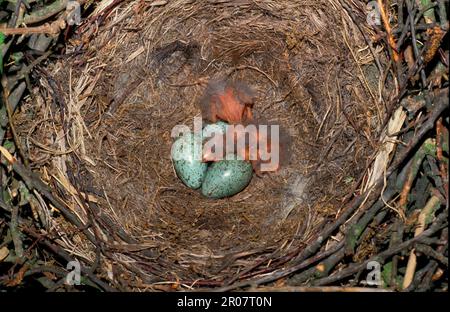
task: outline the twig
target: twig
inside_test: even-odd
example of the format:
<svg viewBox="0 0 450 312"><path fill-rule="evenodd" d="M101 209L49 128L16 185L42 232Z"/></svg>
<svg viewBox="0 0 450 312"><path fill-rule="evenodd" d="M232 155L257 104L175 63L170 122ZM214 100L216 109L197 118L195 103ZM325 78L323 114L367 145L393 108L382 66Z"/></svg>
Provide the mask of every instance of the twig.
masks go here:
<svg viewBox="0 0 450 312"><path fill-rule="evenodd" d="M431 260L429 264L429 269L425 271L425 273L422 279L422 281L418 286L418 290L421 291L425 291L429 290L431 286L431 282L433 278L434 273L438 268L438 264L435 260ZM437 252L443 254L448 247L448 228L445 228L442 232L440 238L445 241L445 243L437 248Z"/></svg>
<svg viewBox="0 0 450 312"><path fill-rule="evenodd" d="M52 53L52 51L48 51L43 54L34 60L30 64L25 67L24 67L16 74L14 78L9 81L9 87L13 87L16 81L18 81L21 79L25 78L25 76L31 72L37 65L48 58Z"/></svg>
<svg viewBox="0 0 450 312"><path fill-rule="evenodd" d="M25 0L17 0L15 8L14 13L8 24L10 27L14 27L15 26L17 21L19 17L21 6L23 1Z"/></svg>
<svg viewBox="0 0 450 312"><path fill-rule="evenodd" d="M424 207L419 215L417 223L419 224L415 231L414 237L419 236L424 230L426 224L426 220L431 213L436 210L436 208L440 205L440 201L438 197L432 196ZM415 251L416 250L412 249L409 257L403 282L403 289L407 288L411 283L413 279L417 263Z"/></svg>
<svg viewBox="0 0 450 312"><path fill-rule="evenodd" d="M416 177L419 172L420 167L426 155L430 154L430 150L435 150L435 144L431 139L427 139L422 145L418 151L414 154L413 160L409 168L409 171L407 175L407 178L403 186L403 188L400 194L399 207L403 213L403 215L405 214L408 201L408 196L413 183Z"/></svg>
<svg viewBox="0 0 450 312"><path fill-rule="evenodd" d="M310 287L292 286L283 286L279 287L266 287L250 288L249 291L254 292L390 292L390 290L384 289L364 287L353 287L331 286L314 286Z"/></svg>
<svg viewBox="0 0 450 312"><path fill-rule="evenodd" d="M73 213L68 209L65 206L62 202L53 195L48 186L43 183L41 179L28 169L21 164L5 149L0 146L0 151L5 157L12 166L15 173L22 177L23 180L27 186L31 190L36 190L42 194L63 214L66 219L79 228L82 229L86 236L90 241L96 245L96 241L94 236L88 230L81 220Z"/></svg>
<svg viewBox="0 0 450 312"><path fill-rule="evenodd" d="M343 247L343 241L338 244L333 248L329 250L327 254L328 258L321 262L315 266L301 273L294 275L288 282L289 285L299 285L311 278L315 278L325 276L338 262L342 260L345 255ZM303 266L308 263L305 261L303 265Z"/></svg>
<svg viewBox="0 0 450 312"><path fill-rule="evenodd" d="M259 285L274 281L289 275L311 265L316 262L335 253L341 249L342 249L344 242L341 242L329 250L314 256L292 267L285 269L281 269L271 273L270 275L254 280L247 280L223 287L214 290L216 291L229 291L234 289L243 287L251 285ZM303 275L311 276L315 269L315 268L311 268L307 274L305 271ZM301 280L304 280L303 276L299 276L298 275L294 281L294 284Z"/></svg>
<svg viewBox="0 0 450 312"><path fill-rule="evenodd" d="M416 251L424 254L436 260L445 266L448 267L448 258L446 257L442 254L434 250L434 249L427 245L421 244L417 244L415 249Z"/></svg>
<svg viewBox="0 0 450 312"><path fill-rule="evenodd" d="M385 177L380 177L371 189L367 191L363 194L353 199L353 201L335 222L327 227L312 243L308 245L302 253L296 259L300 262L314 254L320 247L325 240L341 225L348 220L348 219L360 205L373 189L372 198L365 203L370 207L376 199L374 195L384 182ZM428 131L432 129L436 120L442 113L448 105L448 88L437 92L430 100L434 99L435 107L426 123L425 122L413 139L409 142L408 146L386 173L387 178L402 164L412 151L422 139ZM264 277L255 281L247 281L233 284L226 287L220 288L220 290L227 291L237 288L255 284L261 284L273 281L293 273L298 270L295 266L287 269L282 270L272 273L269 277ZM359 270L359 267L355 272Z"/></svg>
<svg viewBox="0 0 450 312"><path fill-rule="evenodd" d="M50 23L46 23L43 25L35 27L23 28L0 28L0 32L2 32L7 35L38 34L47 34L54 35L59 34L60 31L66 28L66 24L64 20L57 20Z"/></svg>
<svg viewBox="0 0 450 312"><path fill-rule="evenodd" d="M14 113L15 110L23 95L26 88L25 83L21 83L11 92L8 98L8 100L10 104L12 113ZM5 132L3 129L4 126L6 126L9 120L6 105L4 105L0 110L0 121L1 125L0 126L0 142L3 142Z"/></svg>
<svg viewBox="0 0 450 312"><path fill-rule="evenodd" d="M28 165L28 161L23 150L21 141L17 134L14 122L13 115L13 110L9 101L9 95L10 97L9 90L6 75L3 75L2 79L1 80L1 84L4 90L3 95L3 101L7 112L9 125L12 133L14 142L20 156L26 165L27 163Z"/></svg>
<svg viewBox="0 0 450 312"><path fill-rule="evenodd" d="M11 234L15 249L16 256L19 258L23 258L24 254L23 246L22 241L20 236L20 232L18 229L18 215L19 209L18 205L14 205L12 209L10 227Z"/></svg>
<svg viewBox="0 0 450 312"><path fill-rule="evenodd" d="M378 5L380 12L381 17L387 34L388 39L388 43L392 50L392 54L394 62L398 65L399 57L398 52L395 50L397 49L395 41L392 35L392 31L390 26L389 19L385 10L383 0L377 0Z"/></svg>
<svg viewBox="0 0 450 312"><path fill-rule="evenodd" d="M418 63L419 67L422 63L422 62L420 54L417 46L417 42L413 15L412 14L412 5L410 0L406 0L406 4L408 13L409 14L411 15L410 22L410 27L412 42L414 54ZM425 89L426 85L426 79L425 72L422 68L420 73L421 75L422 85Z"/></svg>
<svg viewBox="0 0 450 312"><path fill-rule="evenodd" d="M62 257L65 261L70 262L74 259L70 254L60 247L48 241L47 239L30 228L23 228L23 231L27 233L34 238L39 239L39 243L50 249L53 253L57 254ZM115 292L116 290L101 280L91 273L91 269L88 268L81 264L80 263L80 268L81 272L85 274L93 282L105 290L111 292Z"/></svg>
<svg viewBox="0 0 450 312"><path fill-rule="evenodd" d="M438 1L439 9L439 17L442 29L447 30L448 30L448 24L447 12L446 1ZM448 4L447 5L448 7Z"/></svg>
<svg viewBox="0 0 450 312"><path fill-rule="evenodd" d="M418 9L414 8L411 15L408 14L408 16L404 25L403 26L402 30L401 28L401 33L397 42L396 46L397 50L400 50L404 42L407 37L409 29L410 21L413 15L414 17L415 15L417 10ZM399 8L399 12L401 10L403 10Z"/></svg>
<svg viewBox="0 0 450 312"><path fill-rule="evenodd" d="M421 269L417 271L417 272L414 277L413 281L408 288L401 290L403 292L411 292L415 290L416 290L426 277L429 272L433 272L437 269L438 265L436 261L432 260L426 265ZM427 287L429 287L429 283L427 283Z"/></svg>
<svg viewBox="0 0 450 312"><path fill-rule="evenodd" d="M44 21L53 16L57 14L67 8L67 4L69 0L55 0L54 2L28 14L24 15L24 17L18 20L18 24L33 24L38 23ZM84 4L87 0L76 0L80 5ZM61 20L65 19L65 15L61 16Z"/></svg>
<svg viewBox="0 0 450 312"><path fill-rule="evenodd" d="M449 192L448 187L449 187L448 182L448 172L447 163L444 158L443 153L443 146L445 141L445 137L444 133L449 132L443 125L442 121L442 117L436 121L436 146L437 158L439 162L440 174L443 182L447 204L448 207L449 194L447 193Z"/></svg>
<svg viewBox="0 0 450 312"><path fill-rule="evenodd" d="M363 30L361 26L363 22L359 19L355 15L351 9L346 3L342 2L341 3L342 7L346 10L350 17L353 21L364 38L365 41L370 50L372 55L374 58L377 67L380 73L380 77L384 75L384 72L382 67L378 56L373 47L373 41L368 38L367 33Z"/></svg>
<svg viewBox="0 0 450 312"><path fill-rule="evenodd" d="M435 105L427 120L419 129L416 134L403 152L401 157L393 164L387 172L387 176L390 176L407 158L412 151L428 132L433 129L436 121L448 106L449 102L448 101L448 89L437 90L434 94L430 94L427 96L427 100Z"/></svg>
<svg viewBox="0 0 450 312"><path fill-rule="evenodd" d="M400 243L402 242L402 240L404 232L404 221L399 218L395 218L395 221L393 227L394 229L392 233L390 242L389 243L389 248L392 248L396 246ZM389 277L389 281L388 282L390 286L396 288L396 289L400 288L396 279L398 272L398 263L399 257L398 255L394 255L392 259L392 264L391 273Z"/></svg>
<svg viewBox="0 0 450 312"><path fill-rule="evenodd" d="M345 254L344 249L342 249L328 257L325 261L323 261L317 265L315 267L316 271L314 275L314 277L319 278L326 276L328 276L329 272L344 258ZM313 282L313 285L315 285L315 282Z"/></svg>
<svg viewBox="0 0 450 312"><path fill-rule="evenodd" d="M346 255L353 255L355 247L360 237L364 230L371 221L380 210L384 207L386 202L390 201L396 192L396 190L392 187L381 194L381 198L370 208L358 222L350 227L346 233L345 238L346 242L345 251Z"/></svg>
<svg viewBox="0 0 450 312"><path fill-rule="evenodd" d="M446 226L447 226L446 222L448 215L448 211L446 210L440 214L436 221L432 225L429 229L423 232L418 236L404 242L396 246L378 254L363 262L364 263L350 265L348 268L342 270L335 274L321 279L315 282L315 285L319 286L328 284L333 283L349 276L357 272L362 269L365 269L370 261L377 261L381 263L386 259L410 247L420 240L423 237L428 237L434 234L441 229Z"/></svg>

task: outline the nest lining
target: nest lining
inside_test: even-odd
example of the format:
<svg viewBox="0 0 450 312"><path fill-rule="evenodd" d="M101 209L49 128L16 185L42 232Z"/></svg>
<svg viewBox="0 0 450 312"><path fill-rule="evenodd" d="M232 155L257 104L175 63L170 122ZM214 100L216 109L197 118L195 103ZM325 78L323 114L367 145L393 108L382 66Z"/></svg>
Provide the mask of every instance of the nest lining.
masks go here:
<svg viewBox="0 0 450 312"><path fill-rule="evenodd" d="M43 99L44 110L22 115L24 128L37 118L41 120L30 135L30 142L40 142L55 149L73 149L73 153L61 155L42 152L42 146L31 144L35 163L45 164L49 172L61 174L91 198L90 210L79 203L79 194L65 190L61 193L84 220L103 216L107 221L97 226L98 234L112 249L104 260L105 268L110 264L117 276L124 274L138 282L210 280L224 281L264 259L280 263L294 250L304 247L322 225L336 217L340 201L352 188L355 179L361 175L374 148L374 141L381 122L379 108L370 104L374 87L360 72L372 61L356 51L361 39L335 1L242 1L233 5L228 3L172 1L165 6L133 14L131 9L139 9L136 2L128 2L118 9L114 18L100 29L89 51L64 63L58 63L51 69L62 87L68 106L62 113ZM200 116L199 100L205 88L205 83L216 76L247 82L258 92L254 113L272 122L278 122L289 131L292 141L290 163L277 172L261 178L255 177L244 191L230 198L219 200L205 199L199 192L186 188L175 175L170 159L171 129L178 124L193 125L193 117ZM94 247L88 244L78 244L79 252L92 260ZM129 248L116 248L127 243Z"/></svg>

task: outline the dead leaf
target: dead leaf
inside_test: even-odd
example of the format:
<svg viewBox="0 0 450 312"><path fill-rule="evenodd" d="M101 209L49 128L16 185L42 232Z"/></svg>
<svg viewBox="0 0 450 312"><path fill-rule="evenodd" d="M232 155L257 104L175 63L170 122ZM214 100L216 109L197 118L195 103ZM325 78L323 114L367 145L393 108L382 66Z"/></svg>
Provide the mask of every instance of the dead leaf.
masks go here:
<svg viewBox="0 0 450 312"><path fill-rule="evenodd" d="M374 162L373 169L368 181L363 191L367 190L374 185L377 180L386 172L386 169L390 160L390 156L396 146L395 141L397 137L392 135L400 130L404 122L406 117L406 113L401 106L394 113L385 130L382 136L381 141L382 145L378 152L378 153Z"/></svg>
<svg viewBox="0 0 450 312"><path fill-rule="evenodd" d="M20 284L22 281L24 277L24 274L27 272L28 268L29 270L28 265L25 264L25 265L21 267L19 271L16 275L15 278L7 282L6 285L8 287L14 287Z"/></svg>
<svg viewBox="0 0 450 312"><path fill-rule="evenodd" d="M0 249L0 262L2 262L9 254L9 249L7 247L3 247L1 248Z"/></svg>

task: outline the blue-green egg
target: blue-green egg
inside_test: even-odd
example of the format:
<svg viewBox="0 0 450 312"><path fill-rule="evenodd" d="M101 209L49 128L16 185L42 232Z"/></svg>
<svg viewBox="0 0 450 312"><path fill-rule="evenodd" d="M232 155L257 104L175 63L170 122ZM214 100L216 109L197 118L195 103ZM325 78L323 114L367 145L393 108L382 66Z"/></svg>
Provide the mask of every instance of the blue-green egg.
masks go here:
<svg viewBox="0 0 450 312"><path fill-rule="evenodd" d="M202 137L199 135L189 132L176 139L172 146L171 155L175 170L178 176L185 185L193 189L197 189L201 186L207 171L208 165L201 161Z"/></svg>
<svg viewBox="0 0 450 312"><path fill-rule="evenodd" d="M204 139L210 137L211 137L215 134L225 134L227 129L228 123L222 121L218 121L218 122L206 125L203 129L203 130L202 134Z"/></svg>
<svg viewBox="0 0 450 312"><path fill-rule="evenodd" d="M248 185L251 180L253 172L252 165L246 161L238 159L232 160L222 160L212 163L207 170L202 186L202 194L207 197L217 199L231 196L236 194L243 190Z"/></svg>

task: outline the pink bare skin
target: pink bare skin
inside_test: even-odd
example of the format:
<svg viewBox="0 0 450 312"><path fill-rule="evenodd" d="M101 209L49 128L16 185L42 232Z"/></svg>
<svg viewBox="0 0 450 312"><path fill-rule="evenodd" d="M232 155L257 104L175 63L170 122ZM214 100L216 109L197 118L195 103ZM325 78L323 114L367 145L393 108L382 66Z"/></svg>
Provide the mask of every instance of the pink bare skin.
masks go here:
<svg viewBox="0 0 450 312"><path fill-rule="evenodd" d="M273 172L279 170L279 163L271 164L269 160L264 162L261 158L261 153L270 153L271 146L270 145L270 140L264 138L260 138L258 132L258 138L256 138L256 142L265 143L265 144L259 146L258 150L256 150L256 159L251 159L250 148L247 141L245 146L237 150L236 153L239 157L243 159L251 162L254 171L260 178L264 172ZM222 153L215 153L208 148L204 146L202 158L204 162L212 162L220 160L225 158L226 150L226 140L225 135L215 135L209 142L215 146L217 146L222 143L223 149ZM238 139L238 137L244 134L235 132L233 136L234 138L235 149L236 151L236 146ZM261 164L265 164L264 171L261 170Z"/></svg>
<svg viewBox="0 0 450 312"><path fill-rule="evenodd" d="M214 123L220 120L227 122L231 124L236 124L245 121L251 121L253 118L251 110L254 103L254 98L253 91L242 83L228 83L222 80L210 82L206 89L205 94L201 101L202 114L204 118Z"/></svg>

